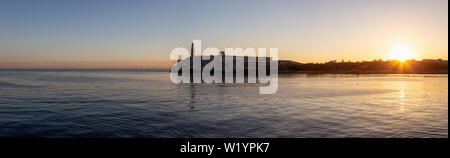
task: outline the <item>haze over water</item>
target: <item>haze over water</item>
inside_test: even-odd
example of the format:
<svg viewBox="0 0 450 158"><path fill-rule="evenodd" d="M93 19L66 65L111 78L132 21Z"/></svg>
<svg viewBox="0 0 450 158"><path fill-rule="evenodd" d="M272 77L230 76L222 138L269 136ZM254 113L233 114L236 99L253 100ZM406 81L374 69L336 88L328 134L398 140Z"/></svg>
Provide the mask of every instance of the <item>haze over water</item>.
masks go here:
<svg viewBox="0 0 450 158"><path fill-rule="evenodd" d="M273 95L259 95L258 88L262 85L252 84L172 84L166 71L140 70L0 70L0 137L443 137L448 138L448 75L308 75L304 74L279 76L278 92Z"/></svg>

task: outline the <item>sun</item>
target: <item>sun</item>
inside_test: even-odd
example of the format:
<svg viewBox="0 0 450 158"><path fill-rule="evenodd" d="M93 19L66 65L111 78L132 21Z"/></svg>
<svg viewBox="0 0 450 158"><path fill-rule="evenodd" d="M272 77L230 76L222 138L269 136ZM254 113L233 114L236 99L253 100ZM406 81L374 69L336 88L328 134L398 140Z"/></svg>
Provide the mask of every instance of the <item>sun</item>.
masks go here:
<svg viewBox="0 0 450 158"><path fill-rule="evenodd" d="M404 61L410 59L414 59L416 58L414 49L409 45L405 44L401 44L393 47L390 52L388 58L390 60L398 60L403 62Z"/></svg>

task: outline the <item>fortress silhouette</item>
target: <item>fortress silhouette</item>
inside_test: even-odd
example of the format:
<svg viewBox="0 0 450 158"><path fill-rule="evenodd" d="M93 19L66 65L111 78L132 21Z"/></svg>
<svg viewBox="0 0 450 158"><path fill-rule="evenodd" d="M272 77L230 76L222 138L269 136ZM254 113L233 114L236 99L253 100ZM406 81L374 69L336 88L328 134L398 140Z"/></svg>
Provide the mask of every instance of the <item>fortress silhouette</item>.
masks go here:
<svg viewBox="0 0 450 158"><path fill-rule="evenodd" d="M222 71L217 73L222 73L222 81L225 81L225 73L228 69L228 71L233 71L233 80L235 81L237 73L236 69L237 67L237 62L242 61L243 65L244 77L247 78L249 70L255 71L256 72L255 77L259 76L258 75L258 70L259 62L261 61L265 61L266 67L266 75L270 75L270 64L274 62L272 58L270 57L261 57L253 56L255 57L243 56L227 56L224 51L220 51L220 55L219 55L222 59L221 70ZM190 57L183 59L177 61L177 64L180 64L189 60L190 68L190 77L191 83L193 80L194 71L193 69L195 65L194 64L194 60L201 61L200 63L200 67L202 71L204 67L212 61L213 61L215 57L219 57L217 56L211 56L210 55L209 60L205 60L204 56L203 55L199 56L195 56L194 53L196 48L194 47L194 43L192 43L190 48ZM225 58L232 58L231 62L226 62ZM217 72L213 68L210 73L212 75ZM181 68L178 72L179 76L183 73ZM248 64L252 62L256 63L255 64L254 66Z"/></svg>

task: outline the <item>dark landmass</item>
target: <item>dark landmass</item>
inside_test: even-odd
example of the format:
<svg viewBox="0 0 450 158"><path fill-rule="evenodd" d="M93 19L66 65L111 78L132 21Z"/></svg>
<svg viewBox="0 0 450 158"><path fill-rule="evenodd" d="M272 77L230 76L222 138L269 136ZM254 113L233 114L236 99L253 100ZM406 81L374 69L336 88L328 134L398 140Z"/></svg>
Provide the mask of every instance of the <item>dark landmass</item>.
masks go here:
<svg viewBox="0 0 450 158"><path fill-rule="evenodd" d="M378 60L368 61L360 61L354 62L342 60L339 62L335 60L323 63L303 63L287 60L278 60L278 73L281 74L300 73L317 74L448 74L448 60L436 59L425 59L418 61L413 59L404 61L394 60L388 60L384 61L378 58ZM236 75L236 67L237 59L243 61L244 75L247 76L250 69L254 69L258 73L259 62L266 63L266 71L267 75L270 74L270 63L274 60L270 57L256 57L252 58L256 65L249 67L249 58L248 56L227 56L224 51L220 51L220 56L222 59L222 76L224 76L226 67L230 68L234 71L233 74ZM188 63L190 64L191 81L192 80L193 64L194 59L201 62L199 65L202 69L212 61L213 61L215 56L210 56L209 60L205 60L204 56L194 56L194 43L192 43L191 48L190 57L178 61L177 64ZM225 62L226 57L229 59L231 57L233 62ZM179 69L177 73L181 74L183 70ZM209 73L214 74L214 69Z"/></svg>
<svg viewBox="0 0 450 158"><path fill-rule="evenodd" d="M305 64L287 60L279 60L279 73L304 73L319 74L323 73L338 74L448 74L448 60L443 60L439 59L435 60L429 59L425 59L420 61L412 60L401 61L395 60L389 60L385 61L381 60L365 61L352 62L348 61L339 61L334 60L324 63L305 63Z"/></svg>
<svg viewBox="0 0 450 158"><path fill-rule="evenodd" d="M367 61L359 61L355 62L347 61L338 61L334 60L323 63L303 63L287 60L278 60L278 70L279 74L301 73L314 74L448 74L448 60L443 60L439 59L433 60L434 59L412 60L401 61L395 60L385 60L377 59L379 60ZM248 70L248 57L243 57L245 73L246 75ZM215 57L211 57L209 61L201 60L201 66L202 68L210 62ZM266 58L266 70L269 70L271 58ZM233 66L233 71L236 67L236 57L233 57ZM222 69L224 72L226 64L222 60ZM190 60L192 58L188 58L184 60ZM256 65L258 65L258 60L256 60Z"/></svg>

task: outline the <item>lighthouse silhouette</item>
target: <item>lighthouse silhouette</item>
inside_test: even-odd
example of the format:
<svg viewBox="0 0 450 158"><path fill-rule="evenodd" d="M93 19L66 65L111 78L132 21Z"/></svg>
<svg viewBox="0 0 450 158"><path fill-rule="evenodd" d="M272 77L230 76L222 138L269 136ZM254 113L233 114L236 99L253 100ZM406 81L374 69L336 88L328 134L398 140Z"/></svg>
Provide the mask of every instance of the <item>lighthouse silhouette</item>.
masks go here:
<svg viewBox="0 0 450 158"><path fill-rule="evenodd" d="M190 64L190 83L193 83L193 65L194 51L194 43L193 41L191 45L191 49Z"/></svg>

